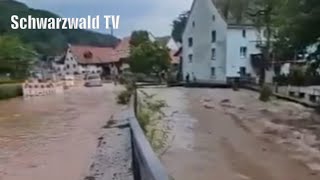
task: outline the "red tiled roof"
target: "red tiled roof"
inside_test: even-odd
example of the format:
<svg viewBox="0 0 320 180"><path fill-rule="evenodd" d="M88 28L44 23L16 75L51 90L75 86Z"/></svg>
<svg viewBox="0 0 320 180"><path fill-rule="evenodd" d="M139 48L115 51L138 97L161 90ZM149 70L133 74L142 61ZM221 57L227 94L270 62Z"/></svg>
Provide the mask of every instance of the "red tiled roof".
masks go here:
<svg viewBox="0 0 320 180"><path fill-rule="evenodd" d="M99 64L108 63L117 62L120 60L119 59L113 48L107 47L102 47L82 46L75 46L74 45L70 46L71 53L74 55L78 63L83 64Z"/></svg>
<svg viewBox="0 0 320 180"><path fill-rule="evenodd" d="M120 59L129 57L130 53L130 37L126 37L121 41L119 43L115 48L109 47L101 47L85 46L71 45L70 48L71 51L78 63L83 64L99 64L112 63L120 61Z"/></svg>
<svg viewBox="0 0 320 180"><path fill-rule="evenodd" d="M130 42L131 38L130 37L126 37L122 39L115 49L117 53L119 58L126 58L130 56Z"/></svg>

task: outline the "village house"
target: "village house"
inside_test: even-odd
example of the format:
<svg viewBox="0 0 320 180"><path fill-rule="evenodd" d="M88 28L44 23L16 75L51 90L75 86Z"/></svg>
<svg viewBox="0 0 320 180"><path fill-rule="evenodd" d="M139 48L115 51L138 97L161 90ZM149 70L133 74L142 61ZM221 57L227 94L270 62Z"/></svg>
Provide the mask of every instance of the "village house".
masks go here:
<svg viewBox="0 0 320 180"><path fill-rule="evenodd" d="M119 42L116 47L100 47L77 45L70 45L64 55L58 59L54 61L53 66L55 72L58 77L64 77L70 75L100 74L104 77L109 77L112 67L117 67L120 72L126 67L127 60L129 56L130 50L130 38L126 37Z"/></svg>
<svg viewBox="0 0 320 180"><path fill-rule="evenodd" d="M180 63L180 61L179 56L177 56L175 55L177 51L181 48L181 44L180 43L175 41L171 36L166 36L162 37L158 37L154 39L162 46L166 48L168 48L170 54L171 62L172 66L177 67Z"/></svg>
<svg viewBox="0 0 320 180"><path fill-rule="evenodd" d="M254 61L258 61L261 56L261 52L259 46L265 41L264 32L257 30L251 21L243 15L241 18L235 18L230 10L228 13L224 12L225 6L223 0L194 0L191 9L187 24L183 34L182 53L182 69L184 79L189 73L190 79L193 75L198 81L221 82L225 83L236 78L245 77L250 77L257 80L258 74L258 68L255 68ZM274 75L273 70L267 71L266 81L271 82Z"/></svg>

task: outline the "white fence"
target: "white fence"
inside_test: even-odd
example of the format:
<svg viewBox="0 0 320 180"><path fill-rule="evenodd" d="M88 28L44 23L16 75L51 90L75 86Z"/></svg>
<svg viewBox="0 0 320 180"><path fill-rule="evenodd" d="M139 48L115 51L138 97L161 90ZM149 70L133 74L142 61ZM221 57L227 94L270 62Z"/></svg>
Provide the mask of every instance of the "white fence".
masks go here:
<svg viewBox="0 0 320 180"><path fill-rule="evenodd" d="M301 99L301 100L308 101L313 103L320 102L320 86L310 86L306 87L288 86L279 86L276 91L277 93Z"/></svg>

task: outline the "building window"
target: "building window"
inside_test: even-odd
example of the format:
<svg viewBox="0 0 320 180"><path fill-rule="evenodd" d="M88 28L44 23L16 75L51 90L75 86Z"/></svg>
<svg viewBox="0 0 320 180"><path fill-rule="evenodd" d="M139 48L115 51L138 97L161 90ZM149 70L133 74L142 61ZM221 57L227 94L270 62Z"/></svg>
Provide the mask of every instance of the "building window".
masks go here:
<svg viewBox="0 0 320 180"><path fill-rule="evenodd" d="M216 18L214 14L212 17L213 22L214 21L215 21Z"/></svg>
<svg viewBox="0 0 320 180"><path fill-rule="evenodd" d="M240 67L240 76L245 76L246 74L246 67Z"/></svg>
<svg viewBox="0 0 320 180"><path fill-rule="evenodd" d="M211 50L211 60L215 60L216 58L216 50L217 49L213 48Z"/></svg>
<svg viewBox="0 0 320 180"><path fill-rule="evenodd" d="M191 54L188 55L189 63L192 63L193 61L193 55Z"/></svg>
<svg viewBox="0 0 320 180"><path fill-rule="evenodd" d="M76 64L73 64L73 68L76 68Z"/></svg>
<svg viewBox="0 0 320 180"><path fill-rule="evenodd" d="M73 60L73 57L70 57L71 60Z"/></svg>
<svg viewBox="0 0 320 180"><path fill-rule="evenodd" d="M216 31L212 31L211 37L212 35L212 41L213 43L216 42Z"/></svg>
<svg viewBox="0 0 320 180"><path fill-rule="evenodd" d="M266 38L267 36L267 30L262 30L263 37Z"/></svg>
<svg viewBox="0 0 320 180"><path fill-rule="evenodd" d="M191 47L193 46L193 38L190 37L188 40L188 46Z"/></svg>
<svg viewBox="0 0 320 180"><path fill-rule="evenodd" d="M69 69L70 67L69 63L68 65L67 63L66 68Z"/></svg>
<svg viewBox="0 0 320 180"><path fill-rule="evenodd" d="M246 35L246 30L242 30L242 37L244 37L245 39Z"/></svg>
<svg viewBox="0 0 320 180"><path fill-rule="evenodd" d="M211 67L211 76L213 77L217 76L216 75L215 67Z"/></svg>
<svg viewBox="0 0 320 180"><path fill-rule="evenodd" d="M240 47L240 57L242 58L246 58L247 56L247 47Z"/></svg>
<svg viewBox="0 0 320 180"><path fill-rule="evenodd" d="M193 21L192 24L193 27L195 27L195 21Z"/></svg>

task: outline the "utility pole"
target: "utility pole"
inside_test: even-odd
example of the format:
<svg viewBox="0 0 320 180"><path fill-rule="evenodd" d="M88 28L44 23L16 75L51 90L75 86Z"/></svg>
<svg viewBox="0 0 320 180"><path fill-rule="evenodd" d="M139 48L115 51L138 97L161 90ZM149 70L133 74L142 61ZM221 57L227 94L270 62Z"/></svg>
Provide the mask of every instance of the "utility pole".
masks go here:
<svg viewBox="0 0 320 180"><path fill-rule="evenodd" d="M109 28L110 26L110 33L113 37L114 34L114 31L113 26L110 25Z"/></svg>

